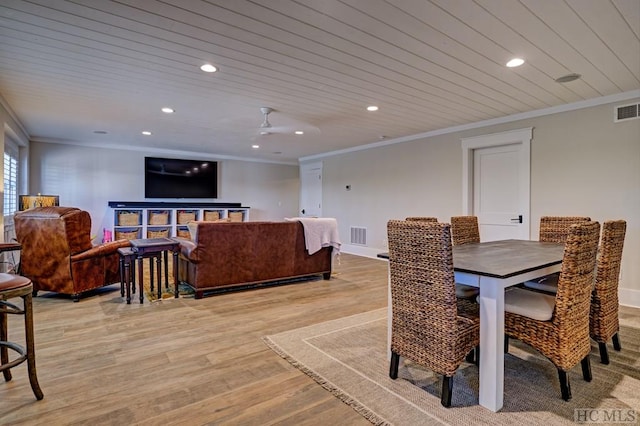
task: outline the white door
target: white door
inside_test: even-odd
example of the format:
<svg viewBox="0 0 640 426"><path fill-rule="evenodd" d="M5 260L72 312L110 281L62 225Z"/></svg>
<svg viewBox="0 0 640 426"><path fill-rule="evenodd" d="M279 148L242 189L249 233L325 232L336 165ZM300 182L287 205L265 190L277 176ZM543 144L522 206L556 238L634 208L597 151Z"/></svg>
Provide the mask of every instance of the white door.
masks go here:
<svg viewBox="0 0 640 426"><path fill-rule="evenodd" d="M301 190L300 197L300 215L304 217L318 217L322 216L322 162L300 164L300 186Z"/></svg>
<svg viewBox="0 0 640 426"><path fill-rule="evenodd" d="M530 239L530 151L531 129L520 130L463 139L463 149L467 152L465 180L468 184L465 190L465 214L472 214L478 216L481 241L491 241L505 239Z"/></svg>

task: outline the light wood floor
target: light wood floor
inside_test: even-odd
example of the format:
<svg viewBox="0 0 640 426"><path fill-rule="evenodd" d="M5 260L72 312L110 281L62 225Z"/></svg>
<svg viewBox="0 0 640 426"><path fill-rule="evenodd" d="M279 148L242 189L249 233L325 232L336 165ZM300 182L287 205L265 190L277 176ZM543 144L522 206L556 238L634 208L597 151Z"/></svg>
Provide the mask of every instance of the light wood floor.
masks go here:
<svg viewBox="0 0 640 426"><path fill-rule="evenodd" d="M45 396L40 402L35 399L29 385L25 363L13 369L11 382L0 381L0 425L108 425L200 425L205 424L216 425L369 425L366 420L272 351L260 340L263 336L387 306L387 262L342 253L334 268L334 275L330 281L320 280L209 297L199 300L188 298L151 303L126 305L120 295L118 284L76 303L52 293L42 292L34 301L38 379ZM11 317L9 325L9 339L23 342L22 317Z"/></svg>

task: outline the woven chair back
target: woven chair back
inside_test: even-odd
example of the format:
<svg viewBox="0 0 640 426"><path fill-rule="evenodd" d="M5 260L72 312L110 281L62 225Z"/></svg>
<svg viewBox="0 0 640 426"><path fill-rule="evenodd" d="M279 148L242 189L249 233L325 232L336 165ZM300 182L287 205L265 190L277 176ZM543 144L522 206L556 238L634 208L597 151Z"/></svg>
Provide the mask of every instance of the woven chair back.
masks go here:
<svg viewBox="0 0 640 426"><path fill-rule="evenodd" d="M550 352L558 351L556 355L550 357L555 364L566 371L582 360L590 351L589 328L589 321L591 294L593 286L600 229L599 222L586 222L584 223L571 225L566 240L561 272L559 276L553 316L551 321L558 331L558 342L553 339L541 339L541 345L549 345L556 348Z"/></svg>
<svg viewBox="0 0 640 426"><path fill-rule="evenodd" d="M418 217L412 216L414 217L406 217L405 221L417 221L432 222L436 222L439 220L435 217Z"/></svg>
<svg viewBox="0 0 640 426"><path fill-rule="evenodd" d="M539 241L544 242L565 243L569 232L569 227L574 224L586 222L592 220L588 217L566 216L543 216L540 220Z"/></svg>
<svg viewBox="0 0 640 426"><path fill-rule="evenodd" d="M451 218L451 231L454 246L472 243L479 243L480 241L478 218L475 216L455 216Z"/></svg>
<svg viewBox="0 0 640 426"><path fill-rule="evenodd" d="M609 340L619 329L618 308L619 304L618 295L618 285L623 248L626 231L626 221L621 220L603 222L602 232L596 270L595 286L592 293L590 323L590 333L592 338L598 342L603 343Z"/></svg>
<svg viewBox="0 0 640 426"><path fill-rule="evenodd" d="M388 222L389 260L392 306L392 335L391 350L401 356L406 357L440 374L452 376L468 351L477 344L478 334L473 322L469 319L466 329L457 313L457 303L455 290L451 240L449 224L433 222L392 220Z"/></svg>

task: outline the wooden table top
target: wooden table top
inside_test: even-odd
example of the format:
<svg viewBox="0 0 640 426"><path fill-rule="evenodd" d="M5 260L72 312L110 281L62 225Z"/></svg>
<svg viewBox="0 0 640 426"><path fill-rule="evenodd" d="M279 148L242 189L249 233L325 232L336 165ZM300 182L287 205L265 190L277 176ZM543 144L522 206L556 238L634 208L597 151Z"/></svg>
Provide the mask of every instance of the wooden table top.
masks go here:
<svg viewBox="0 0 640 426"><path fill-rule="evenodd" d="M168 250L176 250L180 243L177 241L170 238L152 238L148 239L135 239L129 240L133 251L139 254L150 252L156 252Z"/></svg>
<svg viewBox="0 0 640 426"><path fill-rule="evenodd" d="M453 258L455 271L499 278L508 278L512 276L549 266L559 264L563 261L564 244L522 240L502 240L497 241L459 245L453 247Z"/></svg>

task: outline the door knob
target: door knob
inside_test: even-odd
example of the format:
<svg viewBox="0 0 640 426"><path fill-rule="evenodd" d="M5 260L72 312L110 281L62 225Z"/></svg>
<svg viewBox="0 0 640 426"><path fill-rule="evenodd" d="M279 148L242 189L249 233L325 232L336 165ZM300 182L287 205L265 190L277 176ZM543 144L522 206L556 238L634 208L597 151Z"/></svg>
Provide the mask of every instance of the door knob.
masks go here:
<svg viewBox="0 0 640 426"><path fill-rule="evenodd" d="M521 215L519 215L518 218L512 218L509 220L513 223L523 223L523 216Z"/></svg>
<svg viewBox="0 0 640 426"><path fill-rule="evenodd" d="M305 214L305 209L302 209L301 212L303 214Z"/></svg>

